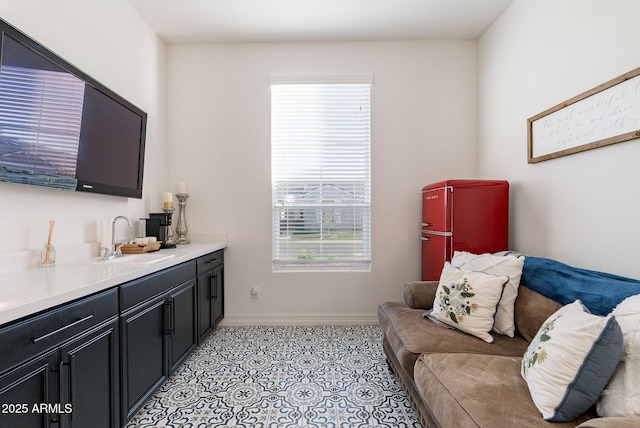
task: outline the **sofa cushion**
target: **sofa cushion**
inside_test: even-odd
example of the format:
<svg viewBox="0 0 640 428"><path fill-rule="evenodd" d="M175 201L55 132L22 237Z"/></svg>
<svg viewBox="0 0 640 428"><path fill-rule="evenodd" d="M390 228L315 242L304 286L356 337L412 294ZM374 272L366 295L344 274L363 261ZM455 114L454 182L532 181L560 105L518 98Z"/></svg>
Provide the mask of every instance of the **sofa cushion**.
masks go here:
<svg viewBox="0 0 640 428"><path fill-rule="evenodd" d="M485 254L475 254L467 252L455 251L452 259L451 264L465 271L479 271L494 275L505 275L509 277L509 281L505 287L495 315L495 322L493 330L497 333L513 337L515 332L514 313L514 303L518 294L518 290L520 282L524 260L524 256Z"/></svg>
<svg viewBox="0 0 640 428"><path fill-rule="evenodd" d="M640 382L640 294L626 299L615 308L612 312L621 328L624 342L623 355L611 379L602 394L597 404L598 415L606 417L640 415L640 392L639 388Z"/></svg>
<svg viewBox="0 0 640 428"><path fill-rule="evenodd" d="M540 327L546 319L563 306L562 304L540 294L521 284L519 288L519 293L515 303L515 320L516 330L527 342L531 342L537 333Z"/></svg>
<svg viewBox="0 0 640 428"><path fill-rule="evenodd" d="M427 315L443 323L491 343L494 339L489 333L493 327L496 310L505 286L509 280L509 276L497 276L482 272L464 271L445 261L432 309Z"/></svg>
<svg viewBox="0 0 640 428"><path fill-rule="evenodd" d="M477 353L516 356L520 358L529 344L520 337L510 338L506 336L496 335L494 342L490 344L460 331L439 326L431 321L422 318L423 309L413 309L400 302L387 302L379 305L378 312L379 322L393 352L405 371L413 378L414 363L422 353L446 352L459 353Z"/></svg>
<svg viewBox="0 0 640 428"><path fill-rule="evenodd" d="M602 317L591 314L577 301L563 307L546 320L524 354L521 367L521 375L526 381L533 400L543 416L545 420L559 422L571 421L584 412L595 403L612 374L621 356L623 339L621 329L613 316Z"/></svg>
<svg viewBox="0 0 640 428"><path fill-rule="evenodd" d="M405 283L403 290L403 298L406 305L415 309L431 309L434 301L438 285L438 281L413 281Z"/></svg>
<svg viewBox="0 0 640 428"><path fill-rule="evenodd" d="M590 419L591 415L582 415L573 423L553 423L544 421L529 395L526 384L520 375L520 357L471 354L435 354L424 354L416 361L414 376L417 392L428 403L435 420L443 427L455 427L459 428L472 427L536 427L559 428L573 427L579 423Z"/></svg>
<svg viewBox="0 0 640 428"><path fill-rule="evenodd" d="M595 417L589 420L578 425L577 428L636 428L640 427L640 417L628 416L630 417Z"/></svg>

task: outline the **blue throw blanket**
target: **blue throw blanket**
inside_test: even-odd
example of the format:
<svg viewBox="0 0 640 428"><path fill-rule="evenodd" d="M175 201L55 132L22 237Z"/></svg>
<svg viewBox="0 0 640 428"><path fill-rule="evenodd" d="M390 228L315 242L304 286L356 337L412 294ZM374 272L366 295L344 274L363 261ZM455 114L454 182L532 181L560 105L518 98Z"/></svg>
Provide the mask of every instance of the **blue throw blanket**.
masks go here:
<svg viewBox="0 0 640 428"><path fill-rule="evenodd" d="M564 304L571 303L579 298L592 314L605 315L610 313L614 307L628 296L640 294L640 281L628 278L605 273L577 268L549 259L526 256L524 263L521 283L545 296Z"/></svg>

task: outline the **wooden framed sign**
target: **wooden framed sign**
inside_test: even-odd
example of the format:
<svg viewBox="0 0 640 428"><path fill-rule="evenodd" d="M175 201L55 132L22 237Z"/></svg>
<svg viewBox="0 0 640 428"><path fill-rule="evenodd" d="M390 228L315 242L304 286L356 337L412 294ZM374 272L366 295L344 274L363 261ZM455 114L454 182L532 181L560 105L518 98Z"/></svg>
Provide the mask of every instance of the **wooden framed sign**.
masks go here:
<svg viewBox="0 0 640 428"><path fill-rule="evenodd" d="M528 163L535 163L583 151L640 138L640 67L568 100L528 119Z"/></svg>

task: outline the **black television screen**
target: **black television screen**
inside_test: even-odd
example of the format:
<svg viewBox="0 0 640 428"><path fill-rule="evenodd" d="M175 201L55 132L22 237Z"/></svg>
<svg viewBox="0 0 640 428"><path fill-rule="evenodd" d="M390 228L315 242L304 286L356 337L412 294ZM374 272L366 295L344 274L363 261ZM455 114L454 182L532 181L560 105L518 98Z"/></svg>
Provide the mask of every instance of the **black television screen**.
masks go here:
<svg viewBox="0 0 640 428"><path fill-rule="evenodd" d="M0 181L139 198L143 197L142 190L146 125L147 114L5 22L0 20Z"/></svg>

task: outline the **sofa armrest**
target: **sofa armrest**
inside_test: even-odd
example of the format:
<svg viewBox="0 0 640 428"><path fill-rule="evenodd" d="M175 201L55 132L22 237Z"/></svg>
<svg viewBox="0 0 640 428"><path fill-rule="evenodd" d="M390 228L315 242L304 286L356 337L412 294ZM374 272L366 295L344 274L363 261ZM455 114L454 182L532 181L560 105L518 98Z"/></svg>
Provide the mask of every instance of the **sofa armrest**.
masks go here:
<svg viewBox="0 0 640 428"><path fill-rule="evenodd" d="M597 417L589 420L579 425L575 428L632 428L640 426L640 416L627 416L625 417Z"/></svg>
<svg viewBox="0 0 640 428"><path fill-rule="evenodd" d="M432 308L433 303L438 285L438 281L413 281L405 284L404 287L404 301L407 306L416 309L423 309L427 310Z"/></svg>

